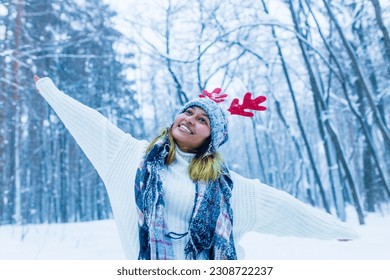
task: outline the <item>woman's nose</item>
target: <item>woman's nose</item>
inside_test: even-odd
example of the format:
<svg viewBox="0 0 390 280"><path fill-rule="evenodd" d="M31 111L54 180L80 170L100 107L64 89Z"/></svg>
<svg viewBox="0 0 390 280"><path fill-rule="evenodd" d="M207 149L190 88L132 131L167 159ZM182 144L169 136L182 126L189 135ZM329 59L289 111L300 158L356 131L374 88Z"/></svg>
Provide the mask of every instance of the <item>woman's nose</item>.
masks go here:
<svg viewBox="0 0 390 280"><path fill-rule="evenodd" d="M186 119L186 120L189 124L193 124L194 122L194 117L192 114L191 116L187 116Z"/></svg>

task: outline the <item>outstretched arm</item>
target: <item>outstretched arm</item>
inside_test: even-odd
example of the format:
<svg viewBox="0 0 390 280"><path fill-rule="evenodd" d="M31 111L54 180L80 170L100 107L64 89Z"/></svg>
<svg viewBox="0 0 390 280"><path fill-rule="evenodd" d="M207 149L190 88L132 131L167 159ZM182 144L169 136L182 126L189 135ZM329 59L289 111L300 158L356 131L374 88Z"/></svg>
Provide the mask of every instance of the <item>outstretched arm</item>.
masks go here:
<svg viewBox="0 0 390 280"><path fill-rule="evenodd" d="M34 76L38 92L44 97L57 114L83 151L94 166L103 180L106 181L107 174L117 153L125 141L130 139L135 142L139 141L127 134L114 125L106 118L97 111L82 104L59 90L54 84L50 78L41 78Z"/></svg>
<svg viewBox="0 0 390 280"><path fill-rule="evenodd" d="M281 236L292 236L309 238L346 240L358 238L358 234L350 227L345 223L341 222L336 218L320 210L305 204L287 193L268 186L259 182L258 180L249 180L233 172L232 177L235 183L233 191L233 210L237 219L245 219L242 217L247 217L241 226L244 227L246 232L250 231Z"/></svg>

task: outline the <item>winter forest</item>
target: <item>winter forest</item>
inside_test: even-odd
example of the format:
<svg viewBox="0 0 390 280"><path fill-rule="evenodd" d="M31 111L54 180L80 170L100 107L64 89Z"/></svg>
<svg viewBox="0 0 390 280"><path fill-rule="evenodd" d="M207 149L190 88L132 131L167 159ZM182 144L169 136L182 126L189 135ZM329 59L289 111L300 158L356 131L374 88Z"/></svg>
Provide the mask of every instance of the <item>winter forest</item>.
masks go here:
<svg viewBox="0 0 390 280"><path fill-rule="evenodd" d="M219 87L229 95L228 99L242 98L246 92L267 96L266 111L256 112L253 118L230 116L230 140L221 151L230 168L246 177L256 178L269 185L286 191L301 200L345 220L349 219L345 209L352 206L360 224L364 224L368 212L385 212L390 202L390 111L385 109L390 105L390 3L380 0L292 0L288 1L250 0L197 0L131 1L67 0L62 1L34 0L0 0L0 225L80 222L113 218L103 183L94 169L59 119L46 102L36 91L33 79L34 74L51 77L60 89L81 102L96 109L125 131L140 139L153 139L163 127L171 124L179 106L196 97L205 89L210 90Z"/></svg>

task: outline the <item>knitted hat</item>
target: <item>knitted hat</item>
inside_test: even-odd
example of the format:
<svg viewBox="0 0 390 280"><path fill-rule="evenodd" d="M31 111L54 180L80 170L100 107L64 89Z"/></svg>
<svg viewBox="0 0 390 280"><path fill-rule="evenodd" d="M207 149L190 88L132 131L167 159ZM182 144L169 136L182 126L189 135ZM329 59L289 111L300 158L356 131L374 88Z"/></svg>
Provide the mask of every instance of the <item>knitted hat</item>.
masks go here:
<svg viewBox="0 0 390 280"><path fill-rule="evenodd" d="M209 118L210 122L211 136L211 141L209 149L208 147L208 152L214 152L222 145L228 140L228 120L226 115L223 109L215 102L208 98L199 98L191 100L187 103L180 109L179 114L184 112L188 108L195 106L202 108L207 114Z"/></svg>

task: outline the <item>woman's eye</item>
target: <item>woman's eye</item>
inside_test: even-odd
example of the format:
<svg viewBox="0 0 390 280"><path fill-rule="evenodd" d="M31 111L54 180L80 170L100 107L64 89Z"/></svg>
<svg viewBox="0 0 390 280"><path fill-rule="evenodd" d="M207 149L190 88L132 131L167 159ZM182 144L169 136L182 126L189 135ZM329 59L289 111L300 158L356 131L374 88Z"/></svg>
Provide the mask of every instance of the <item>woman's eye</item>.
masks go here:
<svg viewBox="0 0 390 280"><path fill-rule="evenodd" d="M199 120L202 124L206 124L206 120L202 118L199 119Z"/></svg>
<svg viewBox="0 0 390 280"><path fill-rule="evenodd" d="M192 115L192 111L191 110L187 110L184 112L188 115Z"/></svg>

